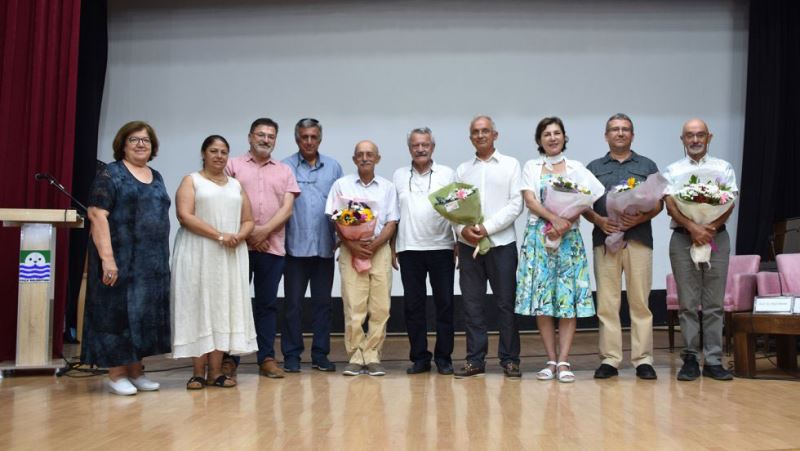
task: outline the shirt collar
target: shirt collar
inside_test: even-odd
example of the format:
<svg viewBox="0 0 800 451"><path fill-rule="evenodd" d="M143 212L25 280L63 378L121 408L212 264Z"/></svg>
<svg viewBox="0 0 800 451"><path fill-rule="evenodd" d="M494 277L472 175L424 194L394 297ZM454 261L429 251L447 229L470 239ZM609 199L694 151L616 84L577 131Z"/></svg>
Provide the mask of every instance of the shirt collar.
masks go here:
<svg viewBox="0 0 800 451"><path fill-rule="evenodd" d="M430 173L436 172L436 170L437 164L433 161L429 169L424 173L419 173L414 167L412 163L410 166L410 171L414 174L420 175L422 176L426 175Z"/></svg>
<svg viewBox="0 0 800 451"><path fill-rule="evenodd" d="M296 168L303 164L310 167L310 168L315 169L324 166L324 164L322 161L322 156L318 151L316 160L314 166L310 165L307 160L305 160L299 151L296 153L297 157L297 161Z"/></svg>
<svg viewBox="0 0 800 451"><path fill-rule="evenodd" d="M361 179L357 173L355 175L355 183L359 185L364 187L368 187L374 184L379 185L378 179L378 175L374 175L374 177L370 182L365 184Z"/></svg>
<svg viewBox="0 0 800 451"><path fill-rule="evenodd" d="M493 160L497 162L499 162L499 160L502 155L499 151L496 147L492 155L486 160L482 160L478 157L476 152L473 160L473 164L477 164L479 162L485 162L487 163L492 161Z"/></svg>
<svg viewBox="0 0 800 451"><path fill-rule="evenodd" d="M256 164L262 164L257 160L256 160L251 151L248 150L247 159L247 161L252 162ZM270 157L270 159L265 163L262 165L272 164L276 164L274 158Z"/></svg>
<svg viewBox="0 0 800 451"><path fill-rule="evenodd" d="M695 160L688 155L685 158L688 160L689 164L695 166L699 166L705 164L708 160L709 156L707 152L706 153L699 161Z"/></svg>
<svg viewBox="0 0 800 451"><path fill-rule="evenodd" d="M628 162L638 162L639 160L638 155L635 151L631 150L631 155L627 159L620 162L612 157L610 150L606 155L603 161L603 164L607 164L611 162L617 162L621 164Z"/></svg>

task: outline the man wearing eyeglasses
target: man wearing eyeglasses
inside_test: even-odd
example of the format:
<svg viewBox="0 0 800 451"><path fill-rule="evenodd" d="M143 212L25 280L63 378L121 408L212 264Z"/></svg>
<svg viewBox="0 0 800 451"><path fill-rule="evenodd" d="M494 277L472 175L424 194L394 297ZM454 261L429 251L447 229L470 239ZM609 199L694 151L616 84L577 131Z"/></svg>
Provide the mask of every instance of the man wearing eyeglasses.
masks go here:
<svg viewBox="0 0 800 451"><path fill-rule="evenodd" d="M449 222L436 212L428 200L427 195L455 181L454 172L451 168L435 163L432 158L435 147L435 141L430 128L415 128L407 135L407 143L411 159L411 165L397 169L392 177L399 203L400 219L396 236L392 242L393 248L392 262L395 269L400 269L404 292L404 311L410 346L409 355L412 365L406 370L407 374L416 374L430 371L432 357L440 374L453 375L452 354L454 343L453 308L453 290L455 266L454 251L455 242L453 232ZM436 341L433 354L428 349L426 311L427 289L426 280L429 276L436 309Z"/></svg>
<svg viewBox="0 0 800 451"><path fill-rule="evenodd" d="M306 118L298 121L295 127L295 139L299 150L282 161L290 168L297 181L302 193L295 201L292 214L286 225L286 256L284 274L284 318L281 340L281 348L284 358L284 370L291 373L300 372L300 362L304 347L301 324L302 306L306 291L310 282L313 339L311 349L312 368L322 371L336 371L336 365L329 361L331 316L331 292L334 275L335 232L333 225L324 214L326 200L333 183L343 175L341 165L332 158L319 153L322 136L322 126L316 119Z"/></svg>
<svg viewBox="0 0 800 451"><path fill-rule="evenodd" d="M595 225L593 230L594 266L597 289L597 308L599 323L599 348L602 361L593 378L603 379L618 376L618 369L622 362L622 333L620 317L622 272L625 273L627 297L631 322L631 361L636 370L637 377L644 379L657 379L653 364L652 314L649 308L649 297L652 281L652 251L653 243L651 221L663 208L663 202L659 201L648 211L622 215L618 223L608 217L606 207L606 193L583 215ZM604 157L592 161L587 167L604 186L607 192L632 178L642 183L651 174L658 172L657 165L651 160L631 150L634 134L634 127L631 118L620 112L608 118L605 129L605 137L609 150ZM625 247L613 253L604 246L607 236L618 231L624 231Z"/></svg>
<svg viewBox="0 0 800 451"><path fill-rule="evenodd" d="M284 163L271 158L278 132L278 124L269 118L259 118L251 124L248 140L250 147L248 154L229 159L225 173L238 179L250 200L256 225L247 240L249 252L250 276L254 284L254 296L253 313L257 336L258 351L257 358L261 374L269 378L284 378L284 373L275 362L274 341L276 333L277 305L277 293L285 262L285 224L291 215L295 197L299 196L300 190L291 169Z"/></svg>
<svg viewBox="0 0 800 451"><path fill-rule="evenodd" d="M701 376L698 359L701 328L697 308L702 307L702 334L704 361L702 376L725 381L733 379L733 375L722 366L723 303L729 262L730 242L725 225L733 210L733 205L717 219L706 225L695 223L681 213L672 195L688 183L692 176L696 176L702 184L711 181L726 186L734 195L738 195L735 173L731 164L721 159L708 156L708 147L713 137L704 121L693 118L684 124L681 137L686 157L668 166L663 174L669 183L665 199L668 212L672 218L671 227L673 231L669 247L670 261L677 288L680 306L679 319L685 347L681 354L683 364L677 375L678 381L692 381ZM690 255L690 248L694 245L710 244L712 248L708 264L703 263L695 264Z"/></svg>

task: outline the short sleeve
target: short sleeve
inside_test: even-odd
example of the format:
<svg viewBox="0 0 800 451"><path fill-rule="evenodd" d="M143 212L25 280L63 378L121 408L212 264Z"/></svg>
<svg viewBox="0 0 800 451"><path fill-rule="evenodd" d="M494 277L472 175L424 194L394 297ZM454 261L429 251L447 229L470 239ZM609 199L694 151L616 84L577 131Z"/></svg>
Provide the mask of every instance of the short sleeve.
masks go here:
<svg viewBox="0 0 800 451"><path fill-rule="evenodd" d="M400 217L398 203L398 199L397 192L393 183L390 190L389 188L386 193L386 202L390 207L387 213L386 218L386 222L399 221Z"/></svg>
<svg viewBox="0 0 800 451"><path fill-rule="evenodd" d="M535 185L536 185L534 178L534 171L536 164L536 160L529 160L524 166L522 171L522 175L520 181L520 191L532 191L538 198L538 190Z"/></svg>
<svg viewBox="0 0 800 451"><path fill-rule="evenodd" d="M329 192L326 201L324 214L328 216L331 216L336 208L335 204L336 200L339 195L339 189L340 179L337 179L332 186Z"/></svg>
<svg viewBox="0 0 800 451"><path fill-rule="evenodd" d="M286 183L285 192L290 193L299 194L301 191L298 184L295 176L289 166L284 164L284 166L286 177Z"/></svg>
<svg viewBox="0 0 800 451"><path fill-rule="evenodd" d="M116 188L111 174L107 166L97 174L92 184L88 201L88 206L92 207L96 207L110 212L114 207L117 195Z"/></svg>

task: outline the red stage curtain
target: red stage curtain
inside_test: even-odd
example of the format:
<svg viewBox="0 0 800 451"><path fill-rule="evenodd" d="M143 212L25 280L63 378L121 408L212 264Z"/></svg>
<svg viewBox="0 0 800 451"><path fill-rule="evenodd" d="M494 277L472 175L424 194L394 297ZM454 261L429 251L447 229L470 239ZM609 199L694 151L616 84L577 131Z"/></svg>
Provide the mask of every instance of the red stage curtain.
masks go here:
<svg viewBox="0 0 800 451"><path fill-rule="evenodd" d="M0 56L2 63L0 74L0 173L0 208L68 208L69 200L44 182L36 182L32 175L37 172L49 172L69 190L72 183L80 17L80 0L0 0ZM11 360L15 358L19 229L3 227L0 231L0 360ZM64 311L67 275L68 233L58 233L56 257L56 284L53 331L54 355L61 356Z"/></svg>

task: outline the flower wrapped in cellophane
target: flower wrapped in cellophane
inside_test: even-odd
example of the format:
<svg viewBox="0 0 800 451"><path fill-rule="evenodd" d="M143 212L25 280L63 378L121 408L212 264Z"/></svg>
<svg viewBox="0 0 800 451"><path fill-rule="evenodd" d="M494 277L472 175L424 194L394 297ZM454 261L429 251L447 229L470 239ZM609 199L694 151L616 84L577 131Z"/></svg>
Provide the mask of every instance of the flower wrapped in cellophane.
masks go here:
<svg viewBox="0 0 800 451"><path fill-rule="evenodd" d="M642 182L632 177L611 189L606 195L606 208L608 218L618 223L622 214L632 215L654 209L657 202L663 195L664 190L669 182L659 173L649 174L646 180ZM606 237L605 246L608 252L615 253L625 246L624 231L618 231Z"/></svg>
<svg viewBox="0 0 800 451"><path fill-rule="evenodd" d="M340 199L341 208L334 210L331 217L339 233L343 238L353 241L367 240L373 238L374 232L376 225L376 219L372 210L365 201L349 199ZM352 265L355 270L360 273L371 269L371 259L357 258L354 254L352 257Z"/></svg>
<svg viewBox="0 0 800 451"><path fill-rule="evenodd" d="M483 223L483 219L480 197L477 188L469 184L454 182L430 194L428 198L436 212L449 221L458 224L466 226L472 226ZM492 248L492 242L488 237L484 237L479 242L473 257L486 254Z"/></svg>
<svg viewBox="0 0 800 451"><path fill-rule="evenodd" d="M542 204L546 209L560 217L565 218L572 218L576 217L593 205L595 198L587 187L580 184L562 175L558 175L550 180L545 187L544 197ZM562 241L560 237L554 240L547 237L545 239L545 246L549 249L557 249ZM548 222L544 230L545 234L553 228L552 224Z"/></svg>
<svg viewBox="0 0 800 451"><path fill-rule="evenodd" d="M714 181L708 180L702 184L696 175L692 175L687 184L672 195L679 210L685 216L696 224L705 225L710 224L720 217L733 207L736 196L730 188L718 180ZM690 252L691 258L697 267L701 262L710 265L711 248L715 246L713 242L702 245L692 245Z"/></svg>

